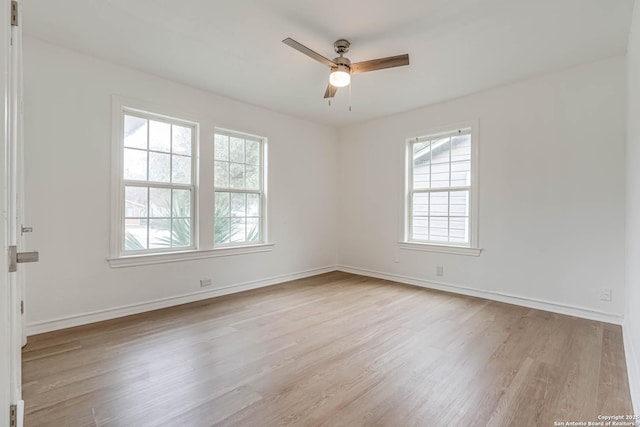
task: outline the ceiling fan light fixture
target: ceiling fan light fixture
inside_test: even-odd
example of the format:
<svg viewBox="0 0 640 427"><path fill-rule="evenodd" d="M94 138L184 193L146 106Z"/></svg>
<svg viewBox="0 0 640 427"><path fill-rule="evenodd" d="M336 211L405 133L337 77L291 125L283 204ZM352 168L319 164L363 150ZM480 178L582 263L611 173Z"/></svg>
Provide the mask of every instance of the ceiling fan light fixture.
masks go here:
<svg viewBox="0 0 640 427"><path fill-rule="evenodd" d="M343 55L349 51L350 45L349 41L342 39L337 40L334 44L334 50L339 56L331 60L316 52L289 37L281 41L287 45L316 61L330 68L330 74L329 83L325 91L324 98L332 99L336 93L338 88L349 86L351 79L351 74L356 74L396 67L409 65L409 55L407 54L392 56L359 62L352 64L350 60Z"/></svg>
<svg viewBox="0 0 640 427"><path fill-rule="evenodd" d="M350 70L348 66L344 65L339 65L335 67L332 67L332 71L329 80L331 85L338 88L348 86L350 83Z"/></svg>

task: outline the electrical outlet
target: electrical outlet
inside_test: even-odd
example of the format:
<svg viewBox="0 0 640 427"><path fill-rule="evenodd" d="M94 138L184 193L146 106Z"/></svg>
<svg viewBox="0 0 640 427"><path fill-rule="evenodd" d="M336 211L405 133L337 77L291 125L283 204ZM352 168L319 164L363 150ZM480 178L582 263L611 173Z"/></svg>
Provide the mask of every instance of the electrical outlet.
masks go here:
<svg viewBox="0 0 640 427"><path fill-rule="evenodd" d="M436 275L439 276L443 276L443 266L441 265L437 266L436 267Z"/></svg>
<svg viewBox="0 0 640 427"><path fill-rule="evenodd" d="M601 288L600 291L599 295L599 299L603 301L611 301L612 299L612 289L610 288Z"/></svg>
<svg viewBox="0 0 640 427"><path fill-rule="evenodd" d="M203 287L207 287L212 285L212 279L208 278L204 279L201 279L200 282L200 286Z"/></svg>

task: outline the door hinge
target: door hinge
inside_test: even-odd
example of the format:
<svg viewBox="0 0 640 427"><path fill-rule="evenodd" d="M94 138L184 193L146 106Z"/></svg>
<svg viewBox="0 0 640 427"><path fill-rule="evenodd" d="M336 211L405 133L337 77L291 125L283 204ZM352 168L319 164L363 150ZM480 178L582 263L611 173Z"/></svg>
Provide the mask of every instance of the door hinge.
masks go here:
<svg viewBox="0 0 640 427"><path fill-rule="evenodd" d="M9 426L12 427L16 427L17 425L17 405L11 405L10 408L10 421Z"/></svg>
<svg viewBox="0 0 640 427"><path fill-rule="evenodd" d="M19 25L18 20L18 3L16 0L12 0L11 5L11 25L13 26L17 26Z"/></svg>
<svg viewBox="0 0 640 427"><path fill-rule="evenodd" d="M14 26L18 26L18 3L16 0L12 0L11 5L11 25Z"/></svg>
<svg viewBox="0 0 640 427"><path fill-rule="evenodd" d="M20 311L23 316L24 313L24 302L25 301L21 300L20 305Z"/></svg>

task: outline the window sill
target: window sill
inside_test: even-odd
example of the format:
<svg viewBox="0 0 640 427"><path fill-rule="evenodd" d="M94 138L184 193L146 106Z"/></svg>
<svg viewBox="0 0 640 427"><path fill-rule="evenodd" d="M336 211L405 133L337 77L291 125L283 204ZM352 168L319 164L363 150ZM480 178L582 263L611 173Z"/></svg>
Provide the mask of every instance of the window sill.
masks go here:
<svg viewBox="0 0 640 427"><path fill-rule="evenodd" d="M110 258L108 260L111 268L118 268L145 265L158 264L221 257L273 251L273 243L262 244L221 248L206 250L193 250L176 252L153 254L133 255Z"/></svg>
<svg viewBox="0 0 640 427"><path fill-rule="evenodd" d="M434 252L479 257L483 249L448 245L442 245L411 242L398 242L400 249L409 250Z"/></svg>

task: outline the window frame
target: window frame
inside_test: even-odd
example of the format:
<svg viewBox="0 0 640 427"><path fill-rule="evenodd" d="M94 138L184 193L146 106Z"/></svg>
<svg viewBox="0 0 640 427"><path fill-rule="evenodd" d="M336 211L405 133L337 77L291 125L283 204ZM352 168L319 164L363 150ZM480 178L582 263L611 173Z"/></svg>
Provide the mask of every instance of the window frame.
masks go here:
<svg viewBox="0 0 640 427"><path fill-rule="evenodd" d="M151 112L146 109L136 108L120 102L114 102L114 122L118 122L114 129L114 157L116 164L114 168L114 183L117 188L115 197L112 201L114 221L112 221L112 258L156 255L194 251L198 248L199 224L198 210L199 198L198 171L199 123L165 114L156 112ZM143 181L124 179L124 125L125 115L191 128L191 184L164 183L147 180ZM183 247L151 248L127 251L124 247L126 214L125 191L126 186L133 187L189 190L192 196L190 210L191 225L190 229L191 245ZM148 153L156 151L147 148L143 150ZM159 111L156 107L152 110ZM150 211L150 205L146 209Z"/></svg>
<svg viewBox="0 0 640 427"><path fill-rule="evenodd" d="M214 250L241 248L267 244L268 240L267 211L267 157L268 139L265 137L223 128L215 127L213 137L214 142L213 155L213 163L214 173L212 178L214 210L213 215L213 231L214 229L213 244ZM230 138L234 137L257 142L260 148L259 161L260 159L259 190L231 187L217 187L215 180L215 164L216 160L215 151L215 138L218 134L226 136ZM255 241L233 242L224 243L220 244L215 242L215 228L216 224L215 209L215 198L216 192L254 194L259 192L260 202L260 211L259 222L260 238Z"/></svg>
<svg viewBox="0 0 640 427"><path fill-rule="evenodd" d="M479 245L478 172L478 148L479 142L477 121L469 121L420 132L421 136L406 138L405 144L404 190L402 232L399 247L403 249L475 256L479 256L482 250ZM413 189L413 143L440 137L453 136L461 132L467 133L471 136L470 165L471 182L469 186L451 186L433 189ZM412 240L412 222L413 194L418 193L447 192L447 191L469 191L469 243L458 243L445 242Z"/></svg>
<svg viewBox="0 0 640 427"><path fill-rule="evenodd" d="M270 242L268 204L263 207L263 243L253 243L241 246L214 247L214 210L212 184L214 169L213 159L215 131L219 129L208 114L186 104L176 107L176 102L152 102L111 94L111 140L110 197L109 244L107 261L111 268L124 268L147 265L253 254L272 251L276 244ZM192 156L195 191L193 207L194 213L193 234L192 249L172 248L168 251L143 253L139 251L122 252L124 233L122 227L124 208L123 180L124 132L124 119L123 112L125 108L131 111L146 113L179 121L196 124L195 145L192 149ZM263 155L263 187L266 200L268 177L268 166L267 137L259 137L265 140ZM260 132L254 132L250 129L244 134L256 137Z"/></svg>

